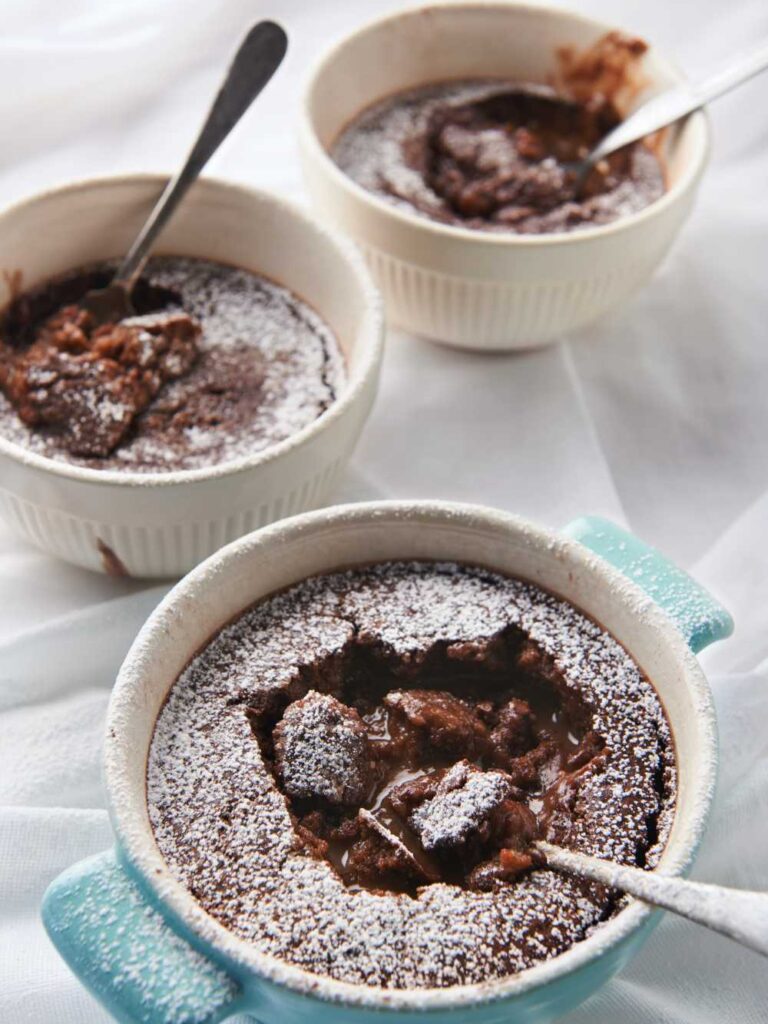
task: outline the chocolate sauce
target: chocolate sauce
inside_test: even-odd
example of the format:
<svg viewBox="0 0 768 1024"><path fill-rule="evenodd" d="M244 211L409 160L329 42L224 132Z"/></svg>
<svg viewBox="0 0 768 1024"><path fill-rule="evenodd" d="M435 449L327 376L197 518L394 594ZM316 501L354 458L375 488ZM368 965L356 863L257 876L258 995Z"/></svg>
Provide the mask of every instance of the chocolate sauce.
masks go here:
<svg viewBox="0 0 768 1024"><path fill-rule="evenodd" d="M294 817L299 839L311 855L326 859L349 888L414 894L420 887L441 881L471 889L491 889L541 862L532 843L545 832L551 816L568 804L571 774L603 755L604 746L591 728L591 709L565 687L550 658L513 628L497 639L491 657L478 658L471 646L459 644L433 655L432 662L418 673L390 664L377 664L364 643L348 648L341 696L334 697L312 689L288 705L276 724L251 709L252 726ZM313 686L323 689L322 677Z"/></svg>

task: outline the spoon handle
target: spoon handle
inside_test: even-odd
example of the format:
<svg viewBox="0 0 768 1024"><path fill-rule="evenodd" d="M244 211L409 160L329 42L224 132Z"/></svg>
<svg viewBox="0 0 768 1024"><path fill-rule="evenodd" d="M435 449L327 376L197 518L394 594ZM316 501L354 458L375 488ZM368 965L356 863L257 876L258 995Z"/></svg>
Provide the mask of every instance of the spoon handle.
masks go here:
<svg viewBox="0 0 768 1024"><path fill-rule="evenodd" d="M734 889L691 881L633 867L625 866L558 847L545 842L539 842L537 846L545 856L548 866L619 889L647 903L664 908L722 934L763 955L768 957L768 893Z"/></svg>
<svg viewBox="0 0 768 1024"><path fill-rule="evenodd" d="M701 106L722 95L768 68L768 42L746 56L742 56L719 71L714 73L704 80L691 86L691 92Z"/></svg>
<svg viewBox="0 0 768 1024"><path fill-rule="evenodd" d="M169 180L141 231L117 270L115 282L124 285L129 291L142 271L154 242L207 162L272 76L284 57L287 47L287 38L283 29L272 21L262 21L251 28L238 49L223 83L184 165L174 177Z"/></svg>
<svg viewBox="0 0 768 1024"><path fill-rule="evenodd" d="M589 155L589 161L591 165L613 152L670 124L695 111L764 70L768 67L768 43L764 45L746 57L741 57L724 68L698 83L683 83L648 100L602 139Z"/></svg>

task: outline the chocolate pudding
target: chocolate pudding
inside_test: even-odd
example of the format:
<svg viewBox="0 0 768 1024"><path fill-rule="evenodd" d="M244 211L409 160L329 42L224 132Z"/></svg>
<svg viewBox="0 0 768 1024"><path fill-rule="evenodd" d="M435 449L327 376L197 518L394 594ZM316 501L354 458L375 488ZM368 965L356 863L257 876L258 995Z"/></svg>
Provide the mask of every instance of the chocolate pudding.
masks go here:
<svg viewBox="0 0 768 1024"><path fill-rule="evenodd" d="M607 223L642 209L664 194L664 171L656 154L643 142L635 143L599 162L583 183L577 181L572 165L583 158L622 118L615 104L630 92L628 83L637 79L637 64L646 48L645 43L612 33L580 57L561 55L565 72L556 86L490 78L434 83L396 94L364 110L342 132L331 149L332 158L345 173L364 188L406 210L448 224L486 231L510 231L528 235L570 231Z"/></svg>
<svg viewBox="0 0 768 1024"><path fill-rule="evenodd" d="M386 563L312 578L253 606L212 638L176 681L155 726L148 766L148 805L156 841L172 872L209 914L257 949L323 977L384 988L445 987L506 977L569 949L622 907L622 898L607 888L548 870L534 844L541 838L630 865L654 866L668 837L675 803L675 757L669 729L659 698L632 658L608 633L569 604L528 583L457 563Z"/></svg>
<svg viewBox="0 0 768 1024"><path fill-rule="evenodd" d="M137 315L98 327L78 303L87 291L108 284L114 269L107 263L74 271L17 296L0 320L0 435L39 454L89 467L147 473L207 467L263 450L307 426L333 403L345 381L343 358L332 332L308 306L289 291L254 273L214 262L178 257L152 259L132 296Z"/></svg>

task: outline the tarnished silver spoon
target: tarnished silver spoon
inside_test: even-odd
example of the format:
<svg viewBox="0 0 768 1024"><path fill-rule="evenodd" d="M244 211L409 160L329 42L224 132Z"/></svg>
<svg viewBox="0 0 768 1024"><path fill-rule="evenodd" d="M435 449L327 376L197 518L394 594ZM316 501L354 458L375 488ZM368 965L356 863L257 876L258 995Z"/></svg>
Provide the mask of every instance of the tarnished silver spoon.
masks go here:
<svg viewBox="0 0 768 1024"><path fill-rule="evenodd" d="M149 257L152 246L183 198L210 158L270 79L282 61L287 48L287 35L275 22L262 21L251 28L240 45L197 138L183 166L168 183L127 254L119 266L111 283L106 288L89 291L79 304L93 316L97 324L118 321L134 313L131 301L131 292Z"/></svg>
<svg viewBox="0 0 768 1024"><path fill-rule="evenodd" d="M600 141L583 160L573 162L566 167L574 177L577 191L592 168L601 160L618 150L665 127L678 121L768 68L768 43L745 57L741 57L724 68L699 82L683 82L651 98L606 135Z"/></svg>
<svg viewBox="0 0 768 1024"><path fill-rule="evenodd" d="M722 934L763 955L768 957L768 893L735 889L692 881L638 868L621 865L539 841L534 845L544 855L548 867L618 889L643 901L668 910Z"/></svg>

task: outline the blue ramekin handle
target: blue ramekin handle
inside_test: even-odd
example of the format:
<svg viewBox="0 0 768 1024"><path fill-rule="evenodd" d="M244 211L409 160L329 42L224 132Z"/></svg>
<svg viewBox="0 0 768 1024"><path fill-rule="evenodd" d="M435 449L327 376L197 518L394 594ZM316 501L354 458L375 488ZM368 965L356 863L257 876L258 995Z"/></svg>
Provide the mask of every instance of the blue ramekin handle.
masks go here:
<svg viewBox="0 0 768 1024"><path fill-rule="evenodd" d="M44 896L42 910L43 922L54 945L73 971L119 1022L134 1024L215 1024L243 1010L242 991L236 982L174 932L159 912L148 903L139 887L126 872L114 852L109 851L78 863L55 879Z"/></svg>
<svg viewBox="0 0 768 1024"><path fill-rule="evenodd" d="M730 615L703 587L654 548L608 520L593 516L577 519L564 528L564 533L582 544L617 568L638 585L662 608L678 627L693 651L697 653L710 644L727 637L733 632L733 621Z"/></svg>

